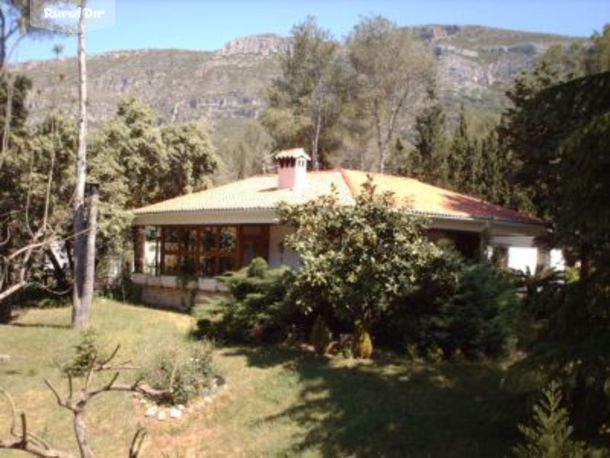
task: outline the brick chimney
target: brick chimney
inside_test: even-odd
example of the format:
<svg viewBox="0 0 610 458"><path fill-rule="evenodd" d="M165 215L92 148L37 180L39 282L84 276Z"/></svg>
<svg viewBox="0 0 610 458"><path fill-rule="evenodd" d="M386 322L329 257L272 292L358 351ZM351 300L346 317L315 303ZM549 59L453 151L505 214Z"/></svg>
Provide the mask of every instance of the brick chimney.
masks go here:
<svg viewBox="0 0 610 458"><path fill-rule="evenodd" d="M306 154L302 148L293 149L281 151L275 156L275 161L277 165L278 181L278 189L289 189L300 192L305 189L307 182L307 163L311 158Z"/></svg>

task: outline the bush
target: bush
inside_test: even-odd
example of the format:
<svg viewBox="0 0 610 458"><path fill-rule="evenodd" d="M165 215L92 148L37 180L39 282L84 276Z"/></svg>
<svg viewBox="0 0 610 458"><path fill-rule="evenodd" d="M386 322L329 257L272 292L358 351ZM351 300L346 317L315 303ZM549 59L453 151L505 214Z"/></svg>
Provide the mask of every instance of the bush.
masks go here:
<svg viewBox="0 0 610 458"><path fill-rule="evenodd" d="M150 386L156 389L170 389L171 397L168 401L173 404L185 404L190 400L201 395L202 390L209 387L214 374L212 370L212 354L213 346L207 340L190 349L176 348L166 350L154 356L139 373L139 378L146 381Z"/></svg>
<svg viewBox="0 0 610 458"><path fill-rule="evenodd" d="M279 341L288 337L289 332L296 326L302 328L303 314L293 306L293 302L287 299L288 288L293 276L288 268L269 269L265 260L261 258L255 258L250 265L240 271L228 273L218 279L229 287L231 297L216 300L207 305L211 308L219 308L222 312L222 317L220 321L214 322L205 318L198 320L197 335L236 342L263 342Z"/></svg>
<svg viewBox="0 0 610 458"><path fill-rule="evenodd" d="M513 315L518 309L519 299L512 278L489 263L469 263L452 252L446 252L430 263L422 272L417 289L412 293L402 297L388 310L388 314L380 325L373 329L376 338L387 345L403 349L409 346L422 356L440 349L446 359L459 354L471 359L486 356L496 357L505 353L508 349Z"/></svg>

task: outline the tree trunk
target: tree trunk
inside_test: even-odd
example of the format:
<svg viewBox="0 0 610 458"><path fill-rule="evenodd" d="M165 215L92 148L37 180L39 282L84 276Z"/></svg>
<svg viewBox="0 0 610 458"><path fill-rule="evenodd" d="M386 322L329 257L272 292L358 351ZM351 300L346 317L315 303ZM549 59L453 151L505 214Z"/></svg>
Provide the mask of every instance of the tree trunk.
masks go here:
<svg viewBox="0 0 610 458"><path fill-rule="evenodd" d="M79 20L79 27L78 38L79 42L78 55L79 79L79 124L78 147L76 169L76 180L73 209L74 217L73 225L74 229L74 278L72 324L76 328L82 328L88 325L91 303L86 300L91 297L92 293L85 291L85 286L92 286L92 282L86 282L87 260L87 235L85 231L85 201L86 164L87 114L87 91L86 68L85 35L86 30L84 13ZM81 0L81 12L86 8L86 0Z"/></svg>
<svg viewBox="0 0 610 458"><path fill-rule="evenodd" d="M75 412L74 413L74 429L81 458L93 458L93 454L91 450L87 441L86 434L85 412L84 408Z"/></svg>
<svg viewBox="0 0 610 458"><path fill-rule="evenodd" d="M386 143L382 142L379 146L379 165L378 169L379 173L383 175L385 172L385 164L387 160L387 152L388 148Z"/></svg>
<svg viewBox="0 0 610 458"><path fill-rule="evenodd" d="M311 150L312 156L312 169L316 171L320 169L319 152L319 140L322 121L322 116L321 109L318 102L316 102L315 115L314 124L314 128L312 134Z"/></svg>
<svg viewBox="0 0 610 458"><path fill-rule="evenodd" d="M95 257L97 225L97 217L99 201L99 188L98 184L90 184L88 188L90 192L89 206L88 225L86 252L86 259L84 285L83 303L88 304L87 309L87 314L86 318L88 322L90 308L93 298L93 294L95 283Z"/></svg>

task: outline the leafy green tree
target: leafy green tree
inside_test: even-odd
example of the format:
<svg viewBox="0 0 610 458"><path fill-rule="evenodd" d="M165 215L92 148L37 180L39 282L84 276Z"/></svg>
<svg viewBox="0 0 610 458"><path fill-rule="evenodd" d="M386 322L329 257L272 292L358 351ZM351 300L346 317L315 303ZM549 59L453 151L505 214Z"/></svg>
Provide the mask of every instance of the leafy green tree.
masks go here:
<svg viewBox="0 0 610 458"><path fill-rule="evenodd" d="M571 249L581 261L581 272L583 279L589 273L589 260L600 268L604 266L608 251L607 225L604 219L608 217L603 204L609 192L607 182L602 176L608 169L605 148L610 100L607 96L610 86L610 71L555 85L539 92L521 102L520 109L511 114L510 120L507 125L510 129L503 132L516 158L517 173L513 178L516 185L526 189L534 209L552 225L552 242ZM582 149L586 144L590 149Z"/></svg>
<svg viewBox="0 0 610 458"><path fill-rule="evenodd" d="M29 229L47 215L45 230L50 237L54 236L59 244L70 233L71 213L69 203L72 195L74 182L74 169L77 135L75 123L63 113L52 112L38 124L24 128L23 132L12 134L11 151L0 171L0 180L3 184L0 194L0 213L8 217L2 221L2 232L10 233L11 237L7 241L0 249L0 254L7 255L10 251L27 244L31 236ZM40 280L44 258L43 252L52 263L59 289L64 290L68 287L67 274L56 256L56 252L46 245L31 262L33 278Z"/></svg>
<svg viewBox="0 0 610 458"><path fill-rule="evenodd" d="M218 163L213 146L207 132L199 125L195 123L171 124L161 129L161 137L167 151L168 171L162 183L162 197L167 198L174 197L181 194L188 193L204 188L208 183L209 176L216 170Z"/></svg>
<svg viewBox="0 0 610 458"><path fill-rule="evenodd" d="M328 166L328 154L340 144L337 129L341 102L340 79L342 75L337 65L338 45L332 38L329 32L320 28L314 17L308 17L304 22L293 27L292 32L292 46L281 59L282 76L274 80L268 94L270 109L262 116L262 121L275 141L278 148L305 146L311 154L313 169Z"/></svg>
<svg viewBox="0 0 610 458"><path fill-rule="evenodd" d="M130 248L129 210L158 201L196 190L207 185L209 177L217 168L218 159L208 134L203 127L195 123L173 124L160 128L154 125L153 111L135 99L127 99L119 103L117 115L100 128L91 144L90 171L93 178L101 183L100 222L101 254L121 253Z"/></svg>
<svg viewBox="0 0 610 458"><path fill-rule="evenodd" d="M335 193L304 204L292 206L285 205L280 208L280 215L283 223L295 228L295 232L287 237L287 245L300 255L301 264L294 281L295 299L305 312L329 314L352 324L355 329L367 332L393 302L394 298L404 294L414 287L420 269L427 264L438 249L423 236L424 222L410 213L396 210L393 196L389 193L377 194L371 178L363 186L354 205L346 206L341 204Z"/></svg>
<svg viewBox="0 0 610 458"><path fill-rule="evenodd" d="M152 202L160 198L163 192L161 179L169 170L167 149L163 141L160 130L155 126L153 113L147 106L133 98L119 102L116 116L103 126L92 147L97 155L117 163L124 175L128 190L126 208L136 208Z"/></svg>
<svg viewBox="0 0 610 458"><path fill-rule="evenodd" d="M417 36L413 32L403 28L380 16L366 17L357 25L347 39L348 55L354 74L351 78L350 99L352 103L359 104L375 135L378 171L384 173L391 145L395 138L399 123L407 110L412 109L420 101L428 83L434 72L434 62L431 55Z"/></svg>
<svg viewBox="0 0 610 458"><path fill-rule="evenodd" d="M533 408L534 417L532 426L519 425L519 429L526 440L514 448L516 458L578 458L587 456L587 450L584 444L571 439L573 428L569 425L569 413L562 405L562 397L560 387L556 382L552 382L543 392L543 398Z"/></svg>

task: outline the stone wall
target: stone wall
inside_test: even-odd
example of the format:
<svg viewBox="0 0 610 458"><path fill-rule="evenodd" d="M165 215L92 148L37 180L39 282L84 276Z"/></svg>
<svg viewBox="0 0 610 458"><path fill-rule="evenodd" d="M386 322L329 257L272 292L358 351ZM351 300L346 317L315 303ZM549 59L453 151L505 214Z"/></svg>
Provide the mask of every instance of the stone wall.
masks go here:
<svg viewBox="0 0 610 458"><path fill-rule="evenodd" d="M159 307L186 312L191 310L193 306L210 298L228 294L227 288L223 285L218 283L215 279L203 278L188 280L173 276L157 276L141 273L134 273L131 278L132 282L141 288L141 294L140 298L143 303Z"/></svg>

